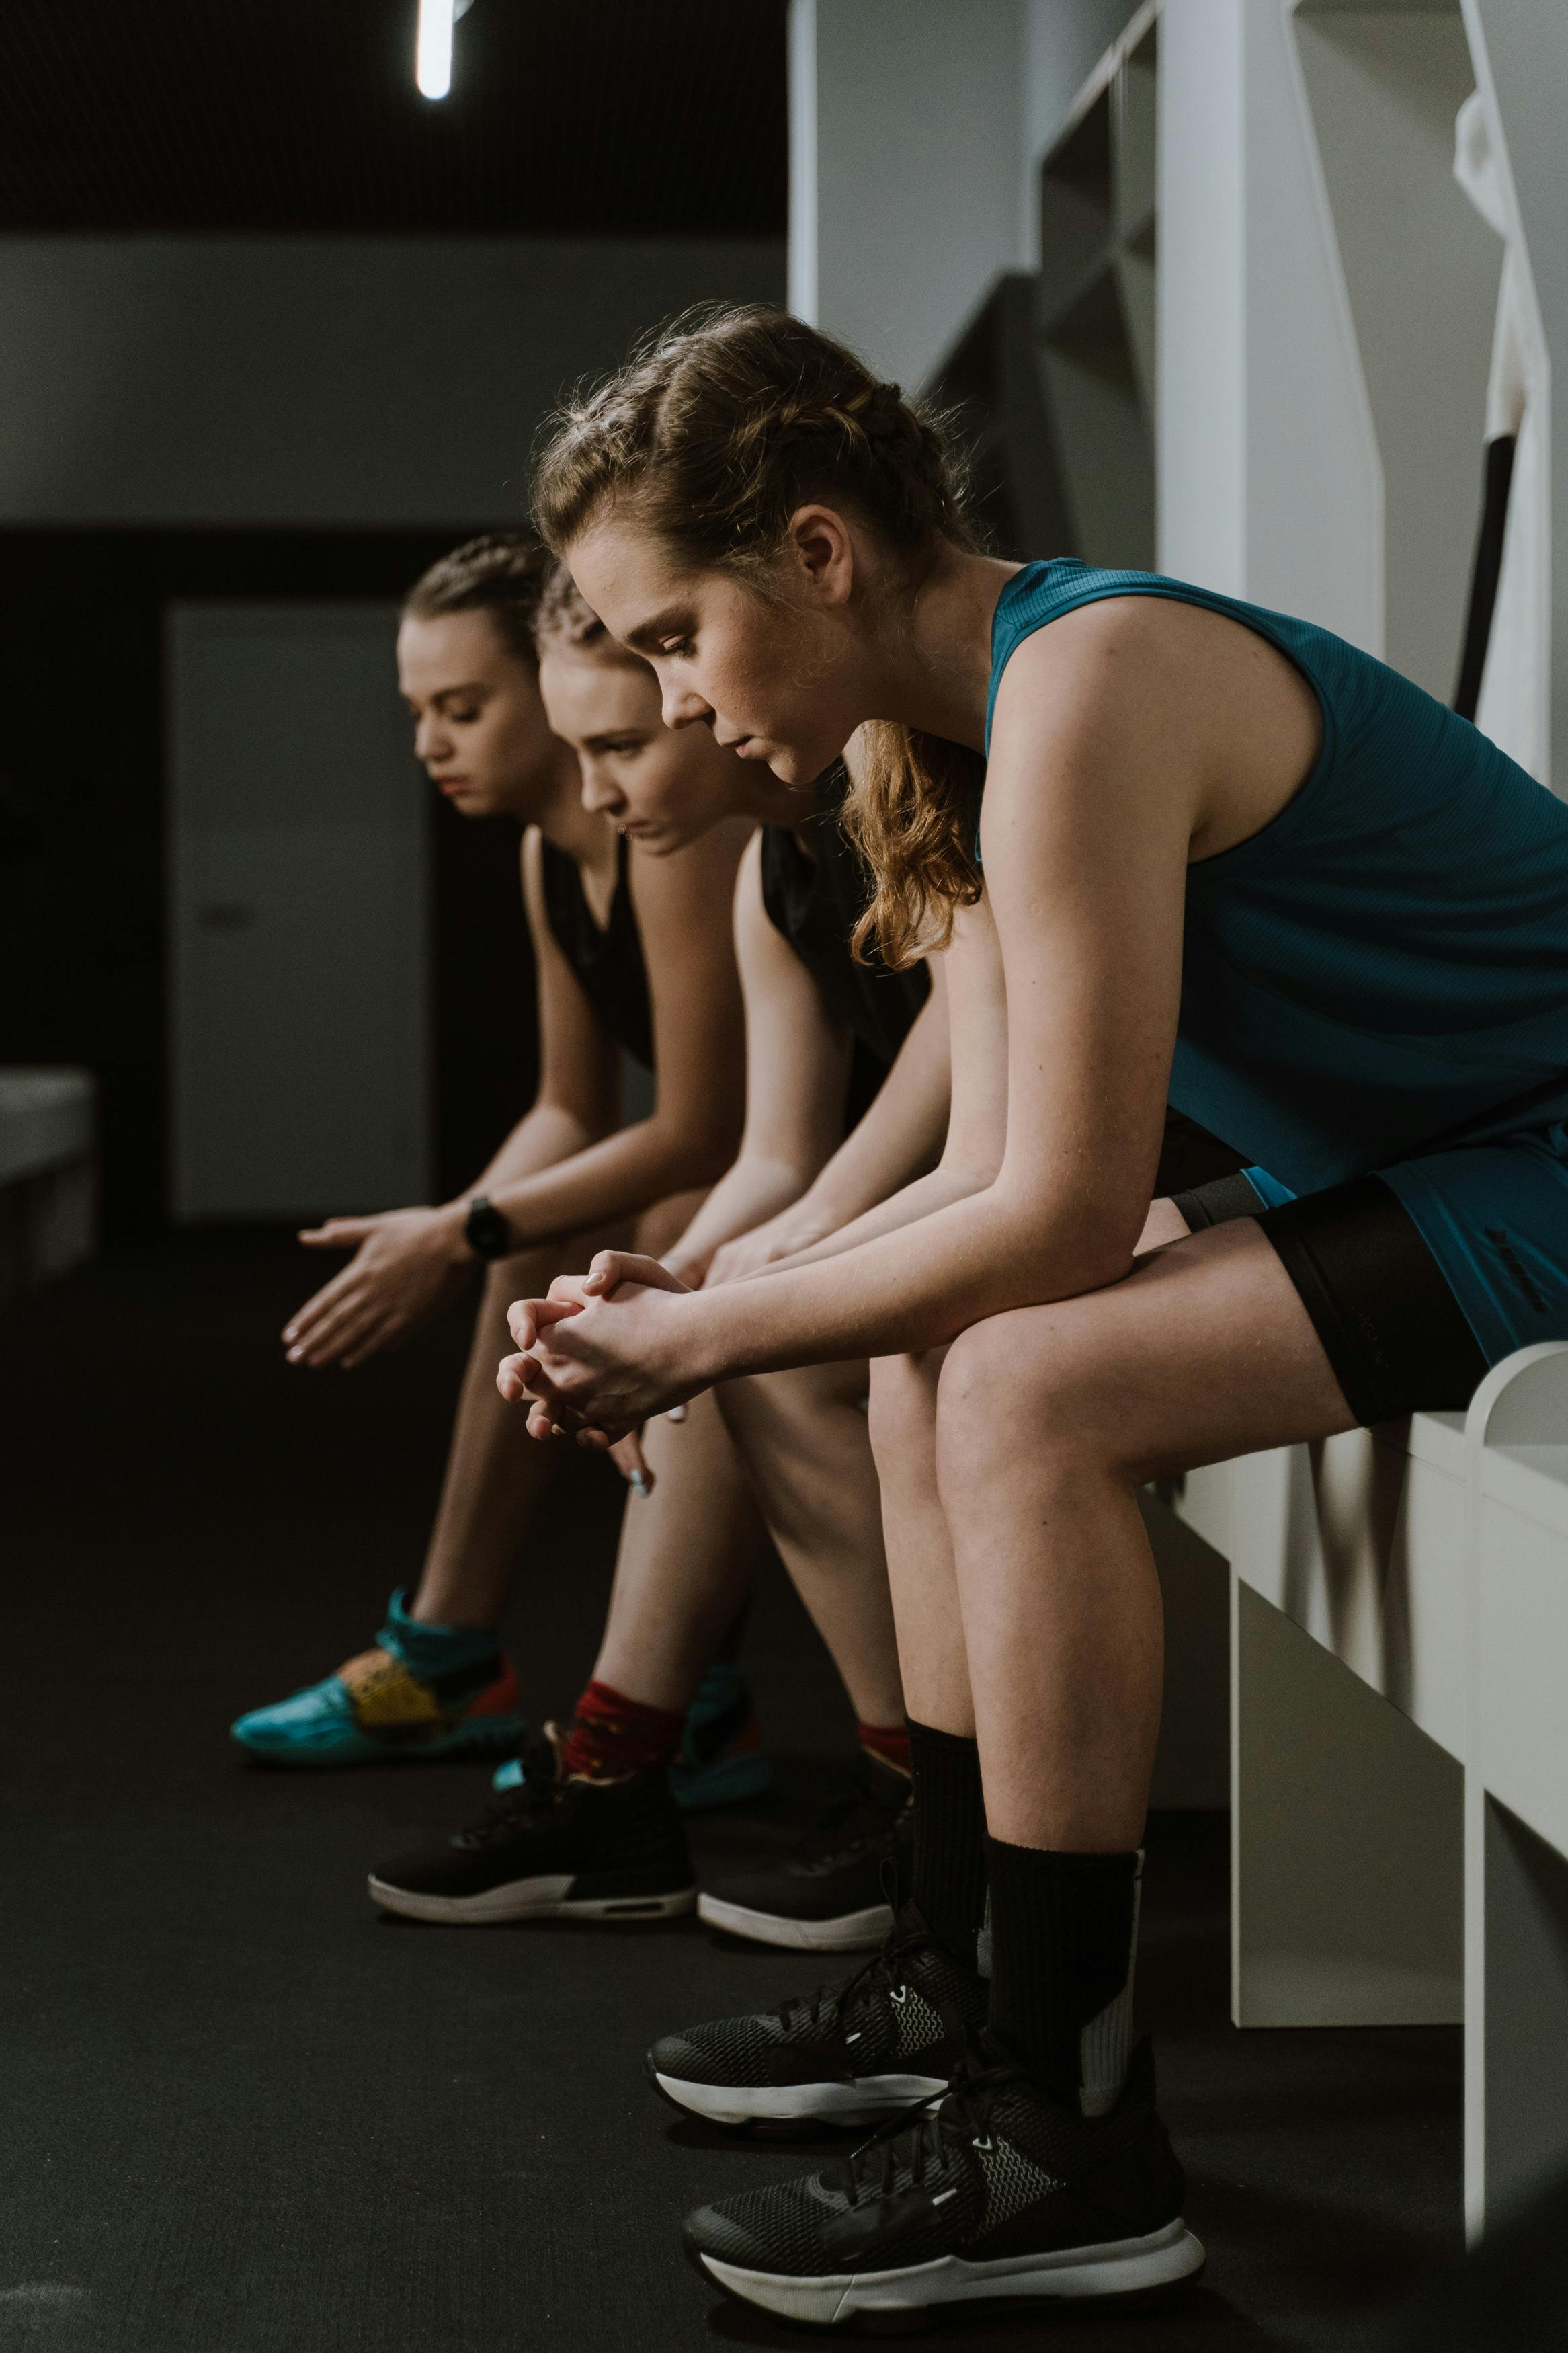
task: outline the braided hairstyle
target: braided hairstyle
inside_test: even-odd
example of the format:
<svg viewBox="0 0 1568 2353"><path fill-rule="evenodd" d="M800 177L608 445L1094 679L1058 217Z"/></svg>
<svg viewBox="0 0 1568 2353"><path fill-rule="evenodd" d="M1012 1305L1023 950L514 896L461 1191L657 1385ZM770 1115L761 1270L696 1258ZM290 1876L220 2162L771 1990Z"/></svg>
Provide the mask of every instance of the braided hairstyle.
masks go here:
<svg viewBox="0 0 1568 2353"><path fill-rule="evenodd" d="M682 565L739 573L763 589L795 511L816 499L850 508L877 533L910 595L945 544L973 548L962 477L940 425L837 342L778 310L757 306L691 312L648 340L616 375L556 412L536 462L532 492L536 529L558 554L613 505L647 528ZM894 967L947 942L955 907L974 902L981 890L972 846L981 764L973 752L895 723L878 720L860 729L857 778L844 805L844 823L871 867L876 894L855 931L855 953L867 956L872 942Z"/></svg>
<svg viewBox="0 0 1568 2353"><path fill-rule="evenodd" d="M423 620L471 610L488 613L509 651L534 670L537 667L533 627L542 590L552 567L552 557L531 535L521 533L497 533L472 538L440 559L416 582L404 601L404 616Z"/></svg>
<svg viewBox="0 0 1568 2353"><path fill-rule="evenodd" d="M651 668L643 658L619 643L588 606L564 564L558 559L552 563L543 582L532 623L533 643L541 656L552 641L586 651L613 663L653 675Z"/></svg>

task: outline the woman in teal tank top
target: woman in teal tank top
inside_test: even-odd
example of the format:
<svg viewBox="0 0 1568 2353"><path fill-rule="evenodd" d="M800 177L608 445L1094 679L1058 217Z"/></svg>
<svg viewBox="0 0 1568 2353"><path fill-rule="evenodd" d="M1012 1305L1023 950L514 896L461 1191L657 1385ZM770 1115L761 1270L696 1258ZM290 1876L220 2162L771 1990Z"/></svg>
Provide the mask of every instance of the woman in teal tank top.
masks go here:
<svg viewBox="0 0 1568 2353"><path fill-rule="evenodd" d="M648 1262L618 1259L513 1311L502 1394L529 1400L529 1428L595 1443L725 1374L867 1353L916 1784L915 1897L887 1964L891 1987L970 1986L988 1912L987 2025L930 2117L836 2173L705 2209L688 2225L691 2252L732 2293L807 2320L967 2295L1005 2253L1009 2295L1110 2293L1173 2281L1201 2261L1131 2021L1138 1860L1162 1689L1158 1589L1135 1498L1146 1480L1426 1405L1461 1404L1486 1365L1528 1339L1568 1338L1568 809L1407 681L1318 628L1170 580L1065 563L1007 565L975 552L939 435L845 350L779 313L738 312L668 336L560 421L535 480L538 524L612 630L654 663L670 724L704 724L787 787L816 774L855 728L867 746L850 818L872 869L869 923L889 962L945 942L954 1090L944 1163L874 1218L755 1280L679 1295ZM1166 1097L1235 1149L1248 1172L1176 1200L1151 1201ZM864 2047L906 2047L865 1989Z"/></svg>

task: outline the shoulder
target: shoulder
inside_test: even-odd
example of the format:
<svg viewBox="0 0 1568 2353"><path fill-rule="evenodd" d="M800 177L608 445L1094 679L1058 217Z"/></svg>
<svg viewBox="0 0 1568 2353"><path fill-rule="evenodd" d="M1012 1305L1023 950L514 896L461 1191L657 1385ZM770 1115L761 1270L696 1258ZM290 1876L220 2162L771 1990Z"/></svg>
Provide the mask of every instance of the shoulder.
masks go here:
<svg viewBox="0 0 1568 2353"><path fill-rule="evenodd" d="M542 836L538 827L529 826L523 832L520 847L520 867L521 892L525 913L536 944L549 930L544 844Z"/></svg>

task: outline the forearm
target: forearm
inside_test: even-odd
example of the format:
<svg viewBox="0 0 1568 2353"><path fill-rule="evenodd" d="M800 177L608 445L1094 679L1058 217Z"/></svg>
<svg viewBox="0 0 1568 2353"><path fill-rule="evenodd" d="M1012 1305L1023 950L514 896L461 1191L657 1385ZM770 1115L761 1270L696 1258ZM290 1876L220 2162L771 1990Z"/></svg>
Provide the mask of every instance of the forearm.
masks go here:
<svg viewBox="0 0 1568 2353"><path fill-rule="evenodd" d="M871 1206L840 1225L824 1229L820 1240L757 1271L756 1279L843 1255L867 1242L899 1230L984 1190L985 1180L943 1166L874 1200ZM800 1204L803 1213L815 1198L815 1188Z"/></svg>
<svg viewBox="0 0 1568 2353"><path fill-rule="evenodd" d="M514 1127L462 1198L466 1200L477 1192L493 1198L500 1186L516 1183L583 1153L606 1131L591 1125L577 1113L552 1102L538 1102Z"/></svg>
<svg viewBox="0 0 1568 2353"><path fill-rule="evenodd" d="M723 1171L729 1157L729 1140L714 1134L685 1132L656 1116L617 1132L531 1176L501 1184L491 1195L520 1249L625 1220L674 1194L712 1182Z"/></svg>
<svg viewBox="0 0 1568 2353"><path fill-rule="evenodd" d="M710 1194L675 1245L665 1252L665 1262L679 1273L687 1266L703 1266L723 1244L763 1223L800 1198L809 1172L779 1156L743 1153Z"/></svg>
<svg viewBox="0 0 1568 2353"><path fill-rule="evenodd" d="M949 1342L970 1324L999 1313L1100 1288L1126 1271L1131 1257L1107 1244L1103 1233L1039 1217L994 1186L822 1261L768 1271L765 1275L698 1293L680 1302L683 1358L698 1387L748 1372L781 1369L858 1356L915 1353Z"/></svg>

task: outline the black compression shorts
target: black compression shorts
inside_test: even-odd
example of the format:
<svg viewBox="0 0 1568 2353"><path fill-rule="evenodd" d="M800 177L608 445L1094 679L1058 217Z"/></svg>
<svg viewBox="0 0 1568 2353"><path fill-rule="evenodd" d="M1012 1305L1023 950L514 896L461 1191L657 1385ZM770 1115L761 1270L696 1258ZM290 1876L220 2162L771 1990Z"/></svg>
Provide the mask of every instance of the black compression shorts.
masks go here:
<svg viewBox="0 0 1568 2353"><path fill-rule="evenodd" d="M1388 1186L1370 1175L1266 1209L1247 1176L1238 1172L1170 1196L1191 1229L1253 1216L1274 1248L1305 1307L1355 1420L1363 1426L1419 1411L1464 1410L1487 1367L1483 1353L1444 1274L1410 1215Z"/></svg>

